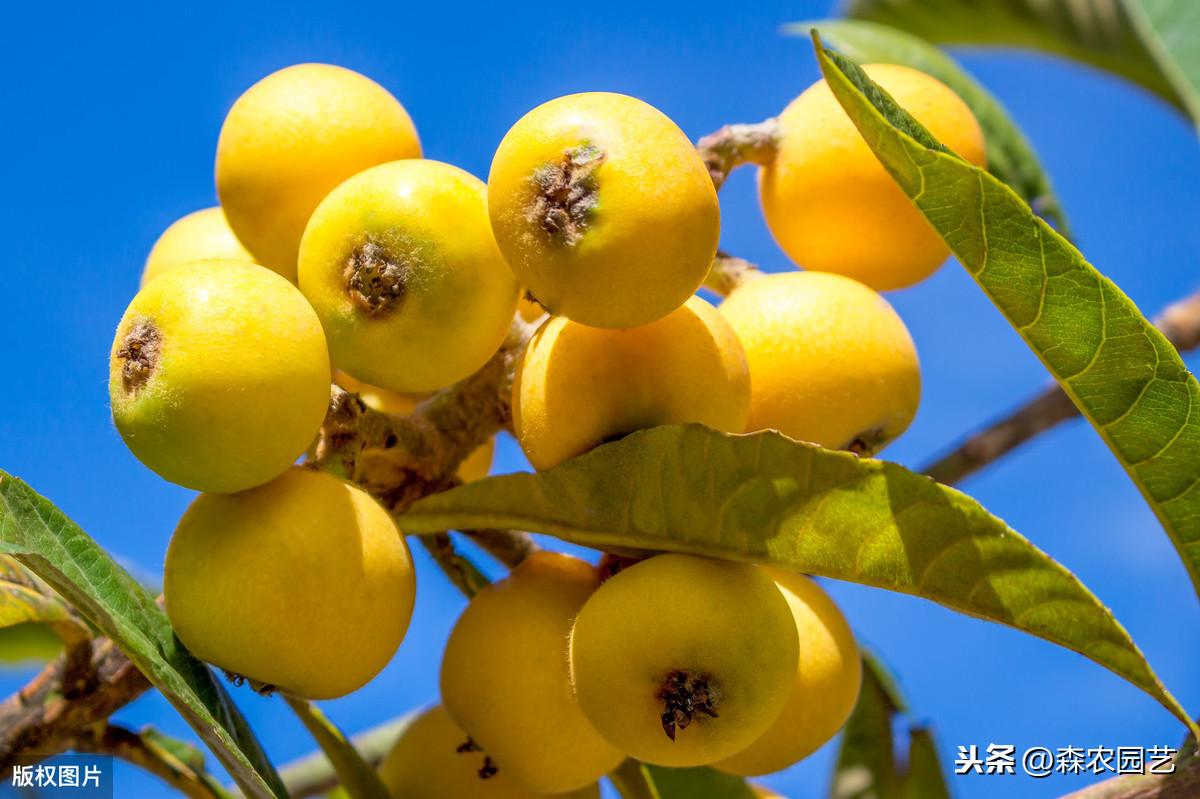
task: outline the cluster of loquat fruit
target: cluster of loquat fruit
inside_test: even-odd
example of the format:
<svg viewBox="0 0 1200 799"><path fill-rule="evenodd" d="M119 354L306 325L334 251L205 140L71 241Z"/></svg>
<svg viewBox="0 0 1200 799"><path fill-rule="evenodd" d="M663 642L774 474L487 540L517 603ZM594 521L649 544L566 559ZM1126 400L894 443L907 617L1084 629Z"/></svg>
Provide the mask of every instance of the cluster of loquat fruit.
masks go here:
<svg viewBox="0 0 1200 799"><path fill-rule="evenodd" d="M425 159L406 109L382 87L349 69L307 63L273 73L243 93L227 115L216 151L216 183L221 205L186 216L164 231L147 260L142 286L118 326L111 354L110 393L115 424L134 455L165 479L201 491L178 525L167 554L164 591L167 611L180 640L199 657L253 682L312 700L342 696L368 683L396 652L408 627L416 591L411 556L392 516L360 487L296 464L323 425L332 380L383 413L407 415L420 398L472 375L501 347L516 314L536 326L512 380L513 431L532 465L542 471L622 435L654 425L693 422L731 433L770 429L827 447L874 454L908 427L920 397L919 363L907 329L878 291L908 286L931 274L947 257L946 246L890 180L822 81L804 92L779 117L775 155L759 176L767 224L784 251L809 270L757 276L740 283L717 309L697 295L716 255L721 219L714 183L697 151L672 120L640 100L609 93L576 94L549 101L520 119L498 145L487 184L452 165ZM669 553L634 562L608 557L598 567L568 555L538 551L471 601L450 635L441 670L442 703L412 723L381 768L388 789L407 797L597 796L597 781L627 757L663 766L709 766L744 777L777 771L809 755L838 732L857 699L861 663L850 628L833 602L811 578L744 564ZM973 163L984 161L980 128L962 101L934 78L904 67L877 64L866 71L942 141ZM486 475L493 455L489 443L460 466L464 482Z"/></svg>

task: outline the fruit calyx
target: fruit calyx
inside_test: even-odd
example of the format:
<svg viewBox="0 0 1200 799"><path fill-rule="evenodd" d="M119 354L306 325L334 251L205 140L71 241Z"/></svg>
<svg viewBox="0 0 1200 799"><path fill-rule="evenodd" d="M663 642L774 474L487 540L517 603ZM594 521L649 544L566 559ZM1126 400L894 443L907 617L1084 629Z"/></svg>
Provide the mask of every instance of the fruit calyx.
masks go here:
<svg viewBox="0 0 1200 799"><path fill-rule="evenodd" d="M124 360L122 368L122 380L124 389L129 393L135 394L145 386L154 372L159 356L162 338L158 329L149 320L143 320L136 323L125 336L115 356Z"/></svg>
<svg viewBox="0 0 1200 799"><path fill-rule="evenodd" d="M720 692L718 687L708 674L694 675L687 671L677 670L669 673L665 679L656 697L662 704L661 722L667 737L674 742L676 738L676 731L684 729L698 716L718 717L716 710L720 702Z"/></svg>
<svg viewBox="0 0 1200 799"><path fill-rule="evenodd" d="M851 452L860 457L871 457L887 443L888 439L882 426L864 431L853 438L846 444L840 448Z"/></svg>
<svg viewBox="0 0 1200 799"><path fill-rule="evenodd" d="M406 294L410 268L390 250L372 239L368 239L353 250L347 259L343 275L346 291L354 303L369 315L376 315L385 312L400 302Z"/></svg>
<svg viewBox="0 0 1200 799"><path fill-rule="evenodd" d="M492 758L485 753L483 762L477 773L479 778L485 780L495 776L499 770ZM465 742L456 747L455 751L457 754L478 753L484 753L482 747L469 736L468 736Z"/></svg>
<svg viewBox="0 0 1200 799"><path fill-rule="evenodd" d="M582 239L592 213L598 202L598 183L596 172L606 158L605 153L589 142L565 150L560 162L546 164L535 171L533 179L537 192L528 210L528 219L548 233L553 241L569 247L577 245Z"/></svg>

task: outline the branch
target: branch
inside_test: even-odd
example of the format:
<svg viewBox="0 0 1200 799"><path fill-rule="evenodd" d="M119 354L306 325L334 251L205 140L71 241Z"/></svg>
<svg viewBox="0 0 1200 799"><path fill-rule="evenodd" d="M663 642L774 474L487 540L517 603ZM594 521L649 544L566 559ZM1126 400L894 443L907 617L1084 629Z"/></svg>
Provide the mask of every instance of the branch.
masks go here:
<svg viewBox="0 0 1200 799"><path fill-rule="evenodd" d="M1176 760L1176 771L1171 774L1140 774L1120 776L1101 782L1065 796L1061 799L1194 799L1200 795L1200 760L1192 752L1190 745L1185 744Z"/></svg>
<svg viewBox="0 0 1200 799"><path fill-rule="evenodd" d="M0 774L7 774L18 759L43 759L76 747L82 735L149 688L149 682L109 639L98 638L86 643L87 662L86 677L81 680L78 675L78 654L69 649L49 664L26 686L0 704ZM66 682L64 676L76 673L73 684Z"/></svg>
<svg viewBox="0 0 1200 799"><path fill-rule="evenodd" d="M119 726L107 725L83 734L77 739L73 748L77 751L118 757L153 774L181 793L193 799L227 799L230 795L209 775L196 769L137 733Z"/></svg>
<svg viewBox="0 0 1200 799"><path fill-rule="evenodd" d="M1037 435L1080 414L1074 404L1057 385L1052 385L1016 411L963 441L951 452L920 470L942 483L951 484L959 482ZM1171 305L1154 320L1154 324L1181 353L1200 347L1200 290L1190 296Z"/></svg>
<svg viewBox="0 0 1200 799"><path fill-rule="evenodd" d="M741 258L719 251L714 258L708 274L704 281L704 287L716 294L723 297L727 296L740 285L763 274L759 268L754 264Z"/></svg>
<svg viewBox="0 0 1200 799"><path fill-rule="evenodd" d="M504 344L477 373L421 402L409 416L395 417L371 409L355 394L333 387L330 409L313 452L312 467L329 470L364 487L397 516L419 498L451 488L458 481L455 473L461 461L495 434L511 425L511 388L514 365L533 329L517 317Z"/></svg>
<svg viewBox="0 0 1200 799"><path fill-rule="evenodd" d="M746 164L752 163L764 166L770 163L774 156L777 144L778 124L776 119L772 118L759 123L726 125L717 131L700 139L697 145L697 149L713 181L715 188L719 190L734 168Z"/></svg>
<svg viewBox="0 0 1200 799"><path fill-rule="evenodd" d="M514 530L483 529L485 530L466 530L461 532L509 569L514 568L539 549L537 545L528 533Z"/></svg>
<svg viewBox="0 0 1200 799"><path fill-rule="evenodd" d="M437 534L418 536L418 539L449 579L469 599L491 583L484 573L467 557L458 552L449 533L437 533Z"/></svg>

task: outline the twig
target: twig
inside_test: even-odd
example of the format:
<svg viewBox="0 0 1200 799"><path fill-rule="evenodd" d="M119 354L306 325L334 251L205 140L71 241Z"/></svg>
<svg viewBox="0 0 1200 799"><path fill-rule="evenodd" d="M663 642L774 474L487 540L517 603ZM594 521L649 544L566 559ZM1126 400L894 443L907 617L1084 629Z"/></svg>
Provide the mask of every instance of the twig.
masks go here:
<svg viewBox="0 0 1200 799"><path fill-rule="evenodd" d="M514 530L483 529L485 530L466 530L461 532L509 569L514 568L539 549L537 545L528 533Z"/></svg>
<svg viewBox="0 0 1200 799"><path fill-rule="evenodd" d="M1200 759L1193 754L1190 746L1185 744L1176 760L1176 771L1170 774L1140 774L1115 777L1064 796L1062 799L1194 799L1200 795Z"/></svg>
<svg viewBox="0 0 1200 799"><path fill-rule="evenodd" d="M943 484L957 483L1039 434L1079 414L1078 409L1057 385L1052 385L1014 412L966 439L951 452L921 470ZM1190 296L1171 305L1155 319L1154 323L1180 352L1187 352L1200 346L1200 290Z"/></svg>
<svg viewBox="0 0 1200 799"><path fill-rule="evenodd" d="M418 540L430 554L453 584L467 597L471 598L490 583L488 579L478 567L466 556L457 551L452 538L447 532L430 535L419 536Z"/></svg>
<svg viewBox="0 0 1200 799"><path fill-rule="evenodd" d="M90 668L88 678L70 687L64 684L64 674L70 672L73 654L66 652L47 665L29 684L0 704L0 775L8 774L18 759L34 757L43 758L72 749L83 732L106 720L111 714L147 690L150 683L112 642L105 638L96 638L88 644Z"/></svg>
<svg viewBox="0 0 1200 799"><path fill-rule="evenodd" d="M122 727L110 724L78 737L73 747L76 751L110 755L120 758L153 774L181 793L193 799L227 799L231 796L215 780L145 739L142 735Z"/></svg>
<svg viewBox="0 0 1200 799"><path fill-rule="evenodd" d="M740 285L763 274L755 264L724 252L718 252L714 258L708 274L705 279L704 286L716 294L723 297L727 296Z"/></svg>
<svg viewBox="0 0 1200 799"><path fill-rule="evenodd" d="M495 433L511 425L511 384L514 365L533 329L517 317L504 345L476 374L420 403L411 415L397 418L368 408L357 395L334 387L329 411L310 465L338 473L367 489L397 515L419 498L453 487L457 480L455 472L461 462Z"/></svg>
<svg viewBox="0 0 1200 799"><path fill-rule="evenodd" d="M700 139L697 145L697 149L713 181L715 187L719 190L734 168L749 163L764 165L770 163L774 155L777 142L778 124L776 119L772 118L756 124L739 124L727 125L715 132Z"/></svg>

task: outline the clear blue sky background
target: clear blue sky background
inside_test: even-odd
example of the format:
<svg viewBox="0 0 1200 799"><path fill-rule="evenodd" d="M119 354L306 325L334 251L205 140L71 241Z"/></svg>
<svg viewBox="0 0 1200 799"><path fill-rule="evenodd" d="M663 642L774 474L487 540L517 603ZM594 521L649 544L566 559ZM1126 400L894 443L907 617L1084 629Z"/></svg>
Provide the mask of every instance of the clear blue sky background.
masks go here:
<svg viewBox="0 0 1200 799"><path fill-rule="evenodd" d="M212 157L223 114L242 90L274 69L309 59L343 64L377 79L403 100L419 127L427 154L485 176L495 144L520 114L546 99L580 90L616 90L641 97L667 112L693 139L729 122L770 117L817 77L808 42L779 35L779 24L827 13L826 2L695 3L615 0L596 4L511 4L403 3L147 5L141 9L19 4L8 10L0 37L5 123L0 129L5 189L0 205L5 253L0 266L0 335L9 352L0 395L0 464L50 497L106 547L147 574L158 574L170 532L192 495L157 478L130 456L111 426L106 397L106 358L113 328L134 292L144 257L160 230L186 212L213 204ZM1147 312L1198 286L1200 150L1188 124L1163 104L1114 78L1037 55L966 54L963 61L1003 101L1030 136L1056 182L1085 253ZM864 642L878 649L895 670L917 716L935 724L947 762L958 743L1073 746L1177 744L1183 731L1155 702L1082 657L994 625L962 617L925 601L834 583L831 589ZM1165 535L1099 439L1084 424L1072 422L968 482L964 488L1079 575L1114 610L1185 705L1200 712L1200 610ZM924 365L925 399L914 426L886 456L916 467L967 430L1019 403L1047 379L1037 361L959 267L950 263L932 281L890 297L916 337ZM326 708L345 729L359 730L434 699L440 648L463 602L427 560L417 555L421 584L415 621L399 654L373 685ZM774 270L789 268L760 220L751 171L742 171L723 190L724 247ZM281 703L238 690L236 698L279 762L307 753L314 745ZM1084 786L1086 778L973 777L954 783L959 797L1050 797ZM825 794L833 750L765 781L796 799ZM118 714L129 725L151 724L191 739L191 733L161 698L151 694ZM118 795L156 796L166 791L152 779L123 768ZM504 440L496 470L525 468L516 446ZM5 692L27 679L29 671L0 675Z"/></svg>

